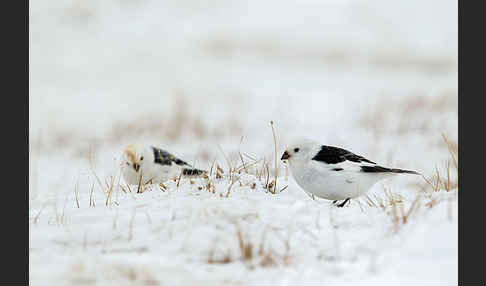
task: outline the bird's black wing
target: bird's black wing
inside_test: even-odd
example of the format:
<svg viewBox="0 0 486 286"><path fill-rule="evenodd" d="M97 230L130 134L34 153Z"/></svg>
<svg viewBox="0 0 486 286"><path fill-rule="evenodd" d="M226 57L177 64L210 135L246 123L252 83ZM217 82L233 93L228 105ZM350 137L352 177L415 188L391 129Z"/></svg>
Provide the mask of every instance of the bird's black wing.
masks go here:
<svg viewBox="0 0 486 286"><path fill-rule="evenodd" d="M172 163L174 163L180 166L190 166L186 162L161 149L151 146L152 149L154 153L154 162L163 165L172 165Z"/></svg>
<svg viewBox="0 0 486 286"><path fill-rule="evenodd" d="M377 164L361 156L355 154L347 150L341 148L330 146L322 145L320 151L311 159L314 160L324 162L328 164L335 164L347 161L358 162L356 163L364 162L373 164Z"/></svg>

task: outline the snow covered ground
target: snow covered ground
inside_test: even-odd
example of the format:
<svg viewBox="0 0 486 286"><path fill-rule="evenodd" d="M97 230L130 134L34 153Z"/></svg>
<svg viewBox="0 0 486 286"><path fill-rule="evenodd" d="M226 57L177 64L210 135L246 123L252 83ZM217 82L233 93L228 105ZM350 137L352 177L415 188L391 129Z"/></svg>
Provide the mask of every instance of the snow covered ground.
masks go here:
<svg viewBox="0 0 486 286"><path fill-rule="evenodd" d="M371 1L194 1L108 0L58 1L30 2L30 84L29 277L32 285L383 285L457 285L458 200L457 173L450 150L457 150L457 3L453 1L409 1L405 2ZM399 177L376 184L367 197L352 201L349 206L338 210L324 200L313 200L304 193L286 171L285 166L278 161L277 193L271 193L264 186L275 177L271 120L275 123L279 158L289 140L302 134L328 145L340 146L384 165L416 170L424 174L431 184L419 177ZM223 177L167 182L166 186L145 186L139 194L134 186L128 189L118 171L122 147L134 142L158 145L200 168L209 169L214 162L224 170ZM247 167L230 176L229 168L242 165L240 153Z"/></svg>

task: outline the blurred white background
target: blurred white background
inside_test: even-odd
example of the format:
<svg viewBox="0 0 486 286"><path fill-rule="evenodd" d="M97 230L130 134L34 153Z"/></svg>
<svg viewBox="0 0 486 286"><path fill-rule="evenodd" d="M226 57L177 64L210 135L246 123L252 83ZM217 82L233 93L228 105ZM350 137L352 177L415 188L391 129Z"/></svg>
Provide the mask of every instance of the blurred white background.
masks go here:
<svg viewBox="0 0 486 286"><path fill-rule="evenodd" d="M328 140L333 129L359 117L354 114L370 113L386 97L457 95L457 1L273 1L213 1L87 0L53 1L33 1L30 6L30 135L48 142L51 134L63 133L82 138L105 138L118 122L127 122L147 117L154 121L167 122L181 112L181 102L190 117L195 118L210 130L219 128L229 119L242 130L236 133L250 137L261 129L268 133L268 121L275 120L286 132L317 133L312 136ZM137 126L142 129L147 122L143 121Z"/></svg>

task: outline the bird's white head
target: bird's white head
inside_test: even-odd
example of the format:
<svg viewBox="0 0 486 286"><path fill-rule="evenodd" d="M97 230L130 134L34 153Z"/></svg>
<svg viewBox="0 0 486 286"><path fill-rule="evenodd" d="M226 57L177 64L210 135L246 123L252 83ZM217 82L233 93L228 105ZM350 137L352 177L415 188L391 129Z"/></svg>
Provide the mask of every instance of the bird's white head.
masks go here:
<svg viewBox="0 0 486 286"><path fill-rule="evenodd" d="M140 145L136 144L129 144L124 150L122 160L122 166L126 169L130 169L137 173L143 167L144 163L150 160L148 151Z"/></svg>
<svg viewBox="0 0 486 286"><path fill-rule="evenodd" d="M281 158L282 161L288 161L289 164L292 165L303 163L310 161L320 149L321 145L317 142L309 139L303 138L305 139L299 139L295 141L291 144L289 146L284 152Z"/></svg>

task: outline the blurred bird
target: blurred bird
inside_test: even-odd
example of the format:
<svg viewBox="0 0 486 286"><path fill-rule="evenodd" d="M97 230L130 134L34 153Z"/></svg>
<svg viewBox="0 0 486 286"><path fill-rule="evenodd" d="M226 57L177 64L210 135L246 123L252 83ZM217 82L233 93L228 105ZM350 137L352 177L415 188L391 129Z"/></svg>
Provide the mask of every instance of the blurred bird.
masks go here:
<svg viewBox="0 0 486 286"><path fill-rule="evenodd" d="M136 144L132 144L127 146L124 150L122 158L122 173L125 180L128 184L136 185L140 183L145 184L150 183L155 184L162 183L171 179L177 178L182 174L183 177L199 176L207 172L205 171L194 168L182 160L163 150L152 146L143 146Z"/></svg>
<svg viewBox="0 0 486 286"><path fill-rule="evenodd" d="M383 167L378 165L374 162L341 148L323 145L311 140L304 139L287 148L280 159L288 162L292 174L298 185L308 192L318 197L330 200L339 207L343 207L351 199L359 196L367 192L376 182L396 174L410 174L421 175L414 171ZM344 201L338 204L338 200L344 200Z"/></svg>

